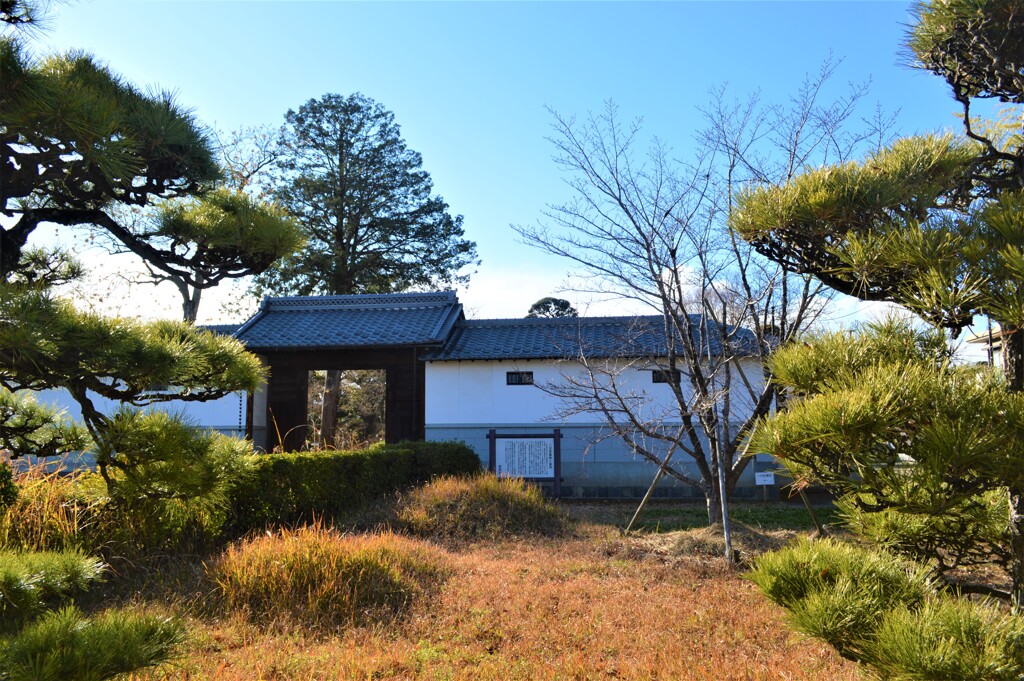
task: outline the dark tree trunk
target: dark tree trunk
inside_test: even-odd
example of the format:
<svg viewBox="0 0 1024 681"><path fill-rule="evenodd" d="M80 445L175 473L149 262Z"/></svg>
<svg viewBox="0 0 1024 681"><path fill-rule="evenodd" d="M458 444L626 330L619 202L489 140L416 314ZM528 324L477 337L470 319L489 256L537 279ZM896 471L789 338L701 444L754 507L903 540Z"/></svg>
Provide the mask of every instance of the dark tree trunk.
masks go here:
<svg viewBox="0 0 1024 681"><path fill-rule="evenodd" d="M1009 390L1013 392L1019 392L1024 391L1024 328L1004 326L1002 331L1001 348L1004 371Z"/></svg>
<svg viewBox="0 0 1024 681"><path fill-rule="evenodd" d="M183 298L183 320L195 324L198 315L198 311L201 295L201 289L196 288L191 297Z"/></svg>
<svg viewBox="0 0 1024 681"><path fill-rule="evenodd" d="M326 377L321 418L320 445L329 448L336 446L336 431L338 415L338 409L342 371L334 369L326 371Z"/></svg>
<svg viewBox="0 0 1024 681"><path fill-rule="evenodd" d="M709 526L714 525L721 525L723 520L722 511L721 499L716 481L705 491Z"/></svg>
<svg viewBox="0 0 1024 681"><path fill-rule="evenodd" d="M0 281L6 281L19 264L22 252L27 242L28 237L32 230L24 228L20 221L17 226L9 229L0 229ZM27 224L26 216L20 219Z"/></svg>
<svg viewBox="0 0 1024 681"><path fill-rule="evenodd" d="M1011 490L1010 501L1011 510L1010 529L1010 539L1011 557L1010 572L1012 581L1011 594L1011 599L1014 610L1019 613L1024 609L1024 490Z"/></svg>

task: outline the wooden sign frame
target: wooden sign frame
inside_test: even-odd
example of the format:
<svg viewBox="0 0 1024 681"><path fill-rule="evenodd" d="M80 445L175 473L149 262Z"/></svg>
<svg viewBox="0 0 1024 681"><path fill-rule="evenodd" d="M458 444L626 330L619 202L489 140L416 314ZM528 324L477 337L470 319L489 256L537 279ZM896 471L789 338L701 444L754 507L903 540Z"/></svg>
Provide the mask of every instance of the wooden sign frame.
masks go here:
<svg viewBox="0 0 1024 681"><path fill-rule="evenodd" d="M489 469L492 473L496 473L497 467L497 440L502 439L526 440L533 439L545 439L553 441L553 477L524 477L523 479L535 481L551 481L553 485L553 495L556 499L561 496L561 449L560 444L563 436L560 429L556 428L552 433L536 433L516 434L508 433L498 434L496 429L489 429L487 436L489 443Z"/></svg>

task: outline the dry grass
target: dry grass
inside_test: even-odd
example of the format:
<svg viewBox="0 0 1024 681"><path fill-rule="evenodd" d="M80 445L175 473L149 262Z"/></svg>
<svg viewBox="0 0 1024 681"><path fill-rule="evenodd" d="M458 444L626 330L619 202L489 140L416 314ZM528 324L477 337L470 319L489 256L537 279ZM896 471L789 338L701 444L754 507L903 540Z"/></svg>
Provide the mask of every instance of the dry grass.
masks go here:
<svg viewBox="0 0 1024 681"><path fill-rule="evenodd" d="M436 479L412 491L402 503L397 518L399 525L417 535L455 542L523 536L557 536L566 532L570 526L569 519L561 508L545 499L537 487L517 479L499 478L490 473L471 477L444 477Z"/></svg>
<svg viewBox="0 0 1024 681"><path fill-rule="evenodd" d="M31 550L59 550L76 548L96 550L96 542L90 530L98 521L98 502L83 499L77 482L79 478L52 466L38 464L16 472L13 479L18 487L18 497L12 506L0 511L0 547Z"/></svg>
<svg viewBox="0 0 1024 681"><path fill-rule="evenodd" d="M725 553L725 543L722 525L709 526L660 534L641 535L629 541L634 551L648 552L655 555L671 557L688 556L712 558L722 558ZM784 529L772 529L756 528L734 521L731 525L731 539L734 552L738 552L741 562L746 563L752 558L765 552L781 549L799 536L796 531Z"/></svg>
<svg viewBox="0 0 1024 681"><path fill-rule="evenodd" d="M425 543L392 534L344 534L318 524L263 535L231 545L210 567L210 574L218 587L218 598L228 614L237 613L261 625L278 627L296 624L313 631L367 624L385 624L402 615L415 598L438 584L447 572L444 552Z"/></svg>
<svg viewBox="0 0 1024 681"><path fill-rule="evenodd" d="M134 678L247 680L276 679L585 679L856 679L857 668L823 645L794 634L783 624L783 613L724 562L706 557L655 555L651 553L608 551L618 543L605 530L589 527L573 539L522 539L464 546L451 554L452 574L439 592L415 602L407 617L386 627L352 628L325 635L292 628L282 632L258 627L237 616L219 620L193 618L194 642L189 656L159 671Z"/></svg>

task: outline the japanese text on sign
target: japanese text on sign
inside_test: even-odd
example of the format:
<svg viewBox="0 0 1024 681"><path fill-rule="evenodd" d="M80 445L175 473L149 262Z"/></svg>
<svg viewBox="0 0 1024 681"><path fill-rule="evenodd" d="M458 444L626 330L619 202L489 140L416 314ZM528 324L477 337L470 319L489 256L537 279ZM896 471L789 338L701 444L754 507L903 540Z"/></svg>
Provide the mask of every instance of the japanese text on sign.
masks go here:
<svg viewBox="0 0 1024 681"><path fill-rule="evenodd" d="M555 463L554 440L545 438L541 439L535 438L524 439L508 438L503 438L498 441L495 462L495 472L498 477L541 478L553 478L555 474Z"/></svg>

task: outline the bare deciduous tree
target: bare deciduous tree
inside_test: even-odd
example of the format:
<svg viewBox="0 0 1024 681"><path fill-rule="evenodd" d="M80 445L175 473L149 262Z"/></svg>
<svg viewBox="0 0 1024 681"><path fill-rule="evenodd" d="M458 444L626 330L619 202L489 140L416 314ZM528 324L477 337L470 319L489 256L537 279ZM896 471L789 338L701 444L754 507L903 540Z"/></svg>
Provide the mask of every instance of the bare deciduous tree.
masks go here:
<svg viewBox="0 0 1024 681"><path fill-rule="evenodd" d="M783 184L809 165L848 158L856 150L886 138L881 116L857 134L847 132L866 88L853 85L844 96L823 105L823 93L837 65L828 61L785 106L768 106L754 97L742 103L728 101L724 88L713 92L711 105L703 110L709 125L698 137L698 151L692 163L678 162L664 143L656 139L644 155L637 151L640 123L623 124L614 103L581 121L553 113L555 160L566 173L574 198L545 212L547 220L537 226L515 228L526 241L573 262L582 273L577 290L632 299L650 308L654 316L638 320L638 333L650 333L652 326L663 342L657 356L638 357L625 346L619 355L636 359L598 359L583 348L577 360L583 370L568 370L560 383L545 388L563 399L565 413L602 414L606 436L621 438L635 454L658 466L657 479L665 474L701 490L707 499L709 522L723 520L723 503L748 465L743 446L753 424L772 409L777 393L763 362L775 347L797 337L815 321L828 297L827 290L808 277L793 274L761 256L726 228L735 190L750 184ZM664 392L630 389L626 374L641 366L665 373Z"/></svg>

